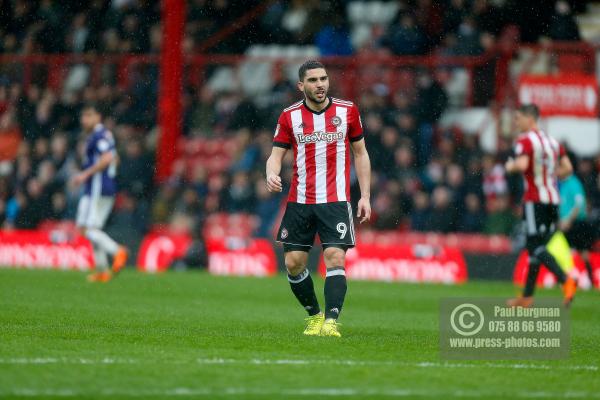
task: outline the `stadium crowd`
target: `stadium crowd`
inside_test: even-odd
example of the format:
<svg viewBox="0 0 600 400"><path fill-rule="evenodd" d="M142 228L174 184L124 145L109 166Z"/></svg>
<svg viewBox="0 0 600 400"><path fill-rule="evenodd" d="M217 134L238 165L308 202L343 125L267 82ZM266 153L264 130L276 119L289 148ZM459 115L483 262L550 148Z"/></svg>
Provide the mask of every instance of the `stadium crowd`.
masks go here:
<svg viewBox="0 0 600 400"><path fill-rule="evenodd" d="M188 139L220 139L228 141L228 165L216 171L198 164L191 171L183 161L176 163L172 177L160 185L153 182L156 129L157 70L151 66L138 71L123 88L115 79L105 79L96 87L86 86L84 82L59 90L49 87L42 73L24 87L19 69L0 63L0 224L5 227L34 228L46 220L73 219L78 193L67 183L81 162L82 138L78 123L78 112L86 102L96 102L104 113L106 125L115 133L120 156L119 179L120 191L109 227L116 239L131 243L138 240L153 225L183 220L195 232L200 232L206 216L217 211L250 213L259 216L258 236L271 237L275 213L284 198L267 192L263 181L264 165L271 148L272 131L280 110L300 98L292 82L278 81L260 105L240 91L215 92L208 87L186 87L183 97L185 134ZM393 93L374 86L354 99L359 105L366 130L366 139L373 165L373 228L378 229L408 229L416 231L510 233L514 226L519 181L506 177L502 165L511 150L510 138L501 139L497 155L482 153L476 138L454 129L442 131L436 124L449 105L445 90L428 71L419 72L413 89ZM36 2L17 0L0 2L0 54L87 53L103 54L156 53L160 49L159 2L126 0L84 2L43 0ZM390 26L374 34L372 43L397 55L439 53L467 55L480 54L507 24L509 7L529 7L536 2L507 0L501 8L485 0L401 1L401 10ZM271 42L316 44L323 55L357 53L350 41L344 1L276 1L240 35L209 50L217 52L242 52L249 44ZM236 18L243 7L230 7L234 0L190 1L184 48L191 53L205 38ZM523 40L535 41L543 36L562 41L579 38L568 3L559 1L556 9L550 9L537 26L528 21L511 21L520 25ZM574 160L596 216L600 210L600 158ZM245 2L247 9L257 5L258 1ZM354 178L353 193L359 188ZM289 167L283 176L290 177Z"/></svg>
<svg viewBox="0 0 600 400"><path fill-rule="evenodd" d="M579 32L572 13L585 9L585 2L561 0L555 2L555 7L540 7L537 0L403 0L383 2L396 4L396 15L387 26L375 27L370 40L398 55L426 54L442 46L448 53L468 55L481 53L485 48L480 44L489 35L497 37L506 25L513 24L519 27L523 41L534 42L544 37L554 40L579 40ZM0 53L95 53L100 54L133 53L143 54L157 51L160 39L160 2L149 0L94 0L90 1L70 0L2 0L0 4ZM347 12L349 3L360 3L354 0L282 0L267 2L256 0L192 0L187 3L186 50L195 51L207 38L257 6L267 3L268 7L261 9L262 15L244 28L243 35L236 35L220 42L208 51L231 54L242 53L252 43L316 44L320 49L321 55L347 55L357 52L350 40L352 25Z"/></svg>

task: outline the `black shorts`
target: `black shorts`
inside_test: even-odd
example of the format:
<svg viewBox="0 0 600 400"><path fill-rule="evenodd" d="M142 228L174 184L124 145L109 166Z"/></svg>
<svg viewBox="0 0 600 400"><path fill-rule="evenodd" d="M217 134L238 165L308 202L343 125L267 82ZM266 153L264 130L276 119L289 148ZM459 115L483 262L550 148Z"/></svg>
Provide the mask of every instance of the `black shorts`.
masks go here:
<svg viewBox="0 0 600 400"><path fill-rule="evenodd" d="M527 239L526 247L530 255L536 250L539 246L545 247L557 229L558 213L558 205L527 202L524 205L523 219L525 223L525 227Z"/></svg>
<svg viewBox="0 0 600 400"><path fill-rule="evenodd" d="M573 222L570 230L564 233L572 249L581 250L591 250L595 242L596 238L596 231L593 225L589 222L580 220L577 220Z"/></svg>
<svg viewBox="0 0 600 400"><path fill-rule="evenodd" d="M288 202L282 222L277 235L277 241L283 243L285 252L299 250L308 252L314 243L315 235L318 233L323 248L332 247L338 247L345 250L355 246L355 236L351 204L344 201L320 204L303 204L292 202Z"/></svg>

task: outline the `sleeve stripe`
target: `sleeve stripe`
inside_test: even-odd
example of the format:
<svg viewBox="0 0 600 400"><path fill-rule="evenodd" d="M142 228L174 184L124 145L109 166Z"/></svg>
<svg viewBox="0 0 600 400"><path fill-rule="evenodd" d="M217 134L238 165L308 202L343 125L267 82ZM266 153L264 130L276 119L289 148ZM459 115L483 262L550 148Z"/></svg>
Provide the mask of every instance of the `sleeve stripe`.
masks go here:
<svg viewBox="0 0 600 400"><path fill-rule="evenodd" d="M364 135L362 133L358 136L354 137L350 137L350 142L354 142L359 141L364 138Z"/></svg>
<svg viewBox="0 0 600 400"><path fill-rule="evenodd" d="M291 148L291 144L287 143L285 143L277 141L273 141L273 146L282 148L289 149Z"/></svg>

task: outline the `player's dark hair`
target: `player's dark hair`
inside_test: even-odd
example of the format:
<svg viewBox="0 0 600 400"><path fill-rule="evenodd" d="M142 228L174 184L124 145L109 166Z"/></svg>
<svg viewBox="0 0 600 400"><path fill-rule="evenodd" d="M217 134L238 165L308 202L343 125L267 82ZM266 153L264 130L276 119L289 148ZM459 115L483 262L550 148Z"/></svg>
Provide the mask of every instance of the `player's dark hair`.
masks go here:
<svg viewBox="0 0 600 400"><path fill-rule="evenodd" d="M321 62L314 60L310 60L305 62L300 66L300 67L298 71L299 80L302 81L305 77L308 70L321 68L325 69L325 67Z"/></svg>
<svg viewBox="0 0 600 400"><path fill-rule="evenodd" d="M102 116L103 114L101 110L97 104L96 103L88 102L90 103L85 103L83 107L82 106L82 111L91 110L92 110L101 115Z"/></svg>
<svg viewBox="0 0 600 400"><path fill-rule="evenodd" d="M539 118L540 112L538 106L532 103L530 104L523 104L519 106L518 111L523 114L526 115L530 116L537 120Z"/></svg>

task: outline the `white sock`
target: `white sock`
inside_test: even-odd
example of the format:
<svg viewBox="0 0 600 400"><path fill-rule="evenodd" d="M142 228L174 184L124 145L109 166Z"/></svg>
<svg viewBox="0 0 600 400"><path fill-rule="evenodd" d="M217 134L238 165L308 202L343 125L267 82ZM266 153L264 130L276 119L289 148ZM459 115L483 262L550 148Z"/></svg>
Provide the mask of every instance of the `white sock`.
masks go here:
<svg viewBox="0 0 600 400"><path fill-rule="evenodd" d="M119 245L111 238L104 232L98 229L88 229L86 232L86 237L97 247L108 254L113 255L118 251Z"/></svg>
<svg viewBox="0 0 600 400"><path fill-rule="evenodd" d="M96 246L94 246L94 256L96 271L101 272L106 271L109 267L107 253Z"/></svg>

